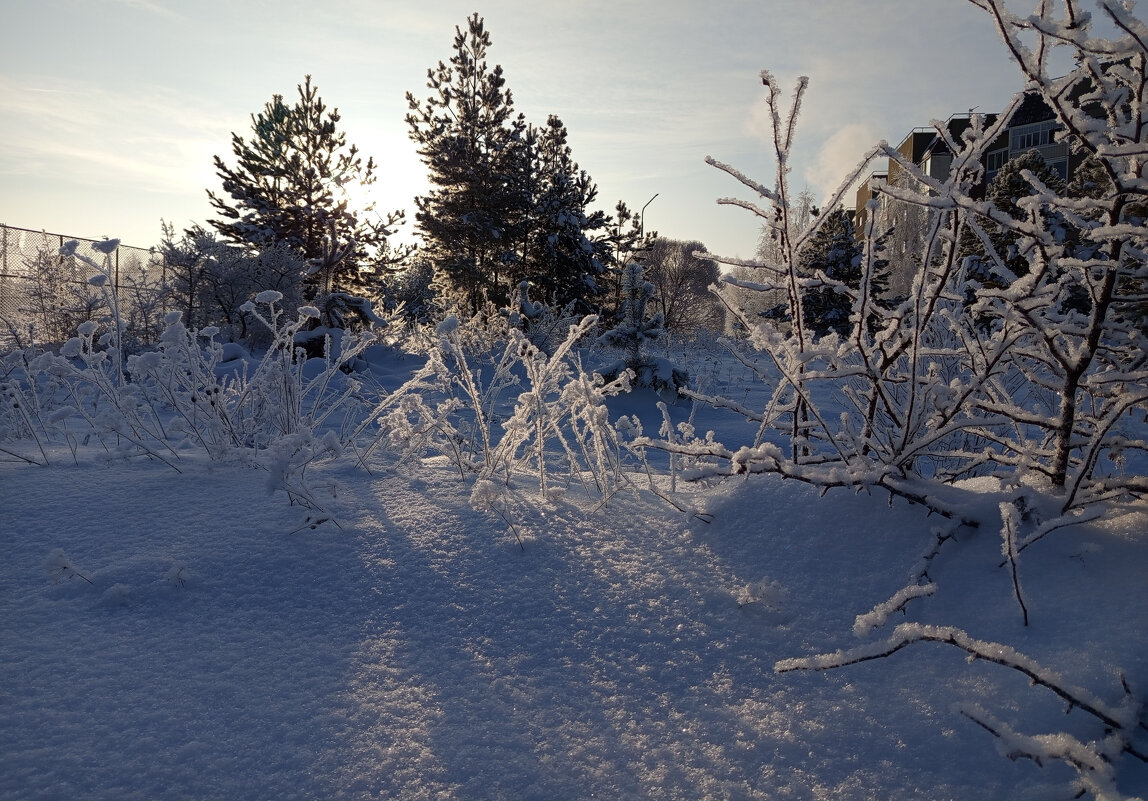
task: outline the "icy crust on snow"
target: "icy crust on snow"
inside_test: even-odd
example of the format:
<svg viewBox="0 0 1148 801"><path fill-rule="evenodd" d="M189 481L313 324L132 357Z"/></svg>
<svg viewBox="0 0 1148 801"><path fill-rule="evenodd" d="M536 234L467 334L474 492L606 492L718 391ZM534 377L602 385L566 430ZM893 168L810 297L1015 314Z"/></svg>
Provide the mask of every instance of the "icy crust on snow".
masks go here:
<svg viewBox="0 0 1148 801"><path fill-rule="evenodd" d="M470 505L472 485L448 467L425 466L406 476L374 477L346 465L321 477L342 528L299 529L303 512L264 494L265 474L235 466L187 464L183 475L157 465L84 465L33 470L0 464L5 521L0 534L0 798L531 798L806 799L1039 798L1066 784L1062 771L999 758L994 738L950 709L977 701L1027 736L1062 731L1085 743L1100 734L1006 670L933 645L831 673L774 674L773 663L850 641L850 620L896 594L907 570L935 538L923 509L880 497L834 491L819 501L813 488L769 476L734 480L692 501L714 521L708 525L626 492L594 515L575 489L544 502L520 489L508 495L525 551L502 519ZM1146 674L1142 542L1094 528L1079 559L1073 537L1051 538L1031 552L1033 631L1020 631L1004 575L995 574L999 539L974 533L956 544L974 559L933 560L937 593L905 604L912 625L958 625L989 640L1011 637L1020 652L1054 668L1070 683L1098 688L1110 706L1120 699L1112 666L1121 665L1135 684Z"/></svg>

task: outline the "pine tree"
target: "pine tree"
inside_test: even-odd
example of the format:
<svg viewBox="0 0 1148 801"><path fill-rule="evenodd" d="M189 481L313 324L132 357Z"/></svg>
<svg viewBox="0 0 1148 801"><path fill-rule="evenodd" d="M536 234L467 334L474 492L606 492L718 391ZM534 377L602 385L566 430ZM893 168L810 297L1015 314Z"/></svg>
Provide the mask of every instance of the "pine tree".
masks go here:
<svg viewBox="0 0 1148 801"><path fill-rule="evenodd" d="M622 287L625 268L634 259L644 258L657 238L657 231L646 233L643 228L641 217L633 213L625 202L620 201L616 204L614 215L607 217L602 233L595 237L594 243L603 257L605 270L599 281L603 288L600 298L602 314L616 316L622 314L623 292Z"/></svg>
<svg viewBox="0 0 1148 801"><path fill-rule="evenodd" d="M486 59L491 39L477 13L468 18L466 31L457 27L452 58L427 72L431 96L421 103L408 92L410 135L430 173L431 192L417 199L416 221L424 243L423 253L434 266L438 291L466 304L474 314L486 303L509 306L514 288L527 279L542 302L589 311L610 294L612 266L623 263L642 233L625 204L619 203L617 231L610 216L590 208L597 198L597 186L573 159L566 127L554 114L542 127L531 125L513 110L513 99L500 66L489 67ZM634 232L623 232L626 223L633 221Z"/></svg>
<svg viewBox="0 0 1148 801"><path fill-rule="evenodd" d="M540 291L541 297L559 307L572 304L587 313L603 290L597 279L605 273L609 247L607 241L590 239L594 232L604 229L609 221L603 212L589 210L597 195L597 188L586 173L573 161L566 128L558 117L551 115L537 142L532 165L526 173L534 178L529 209L526 242L522 260L524 276Z"/></svg>
<svg viewBox="0 0 1148 801"><path fill-rule="evenodd" d="M252 115L252 140L232 134L232 149L237 165L232 169L217 155L213 162L227 198L207 191L212 205L222 218L208 222L224 239L257 251L283 244L297 251L311 266L306 281L308 298L335 291L356 291L362 288L362 271L382 270L403 259L409 251L391 252L387 240L404 215L395 211L374 224L358 216L374 209L370 207L360 212L350 208L344 186L353 182L368 187L376 181L374 159L364 161L355 145L347 145L345 134L336 127L341 119L337 109L328 109L310 80L307 75L294 105L287 105L282 95L275 95L260 114Z"/></svg>
<svg viewBox="0 0 1148 801"><path fill-rule="evenodd" d="M486 56L491 40L481 17L475 14L468 18L466 31L457 27L452 58L427 72L429 89L434 93L421 104L412 93L406 93L410 111L405 119L427 169L432 188L428 195L416 198L416 221L423 240L424 254L434 266L439 290L460 298L475 313L488 301L501 305L508 303L517 246L522 240L522 223L529 198L524 193L524 165L530 162L523 115L514 116L512 94L506 86L501 66L488 67Z"/></svg>

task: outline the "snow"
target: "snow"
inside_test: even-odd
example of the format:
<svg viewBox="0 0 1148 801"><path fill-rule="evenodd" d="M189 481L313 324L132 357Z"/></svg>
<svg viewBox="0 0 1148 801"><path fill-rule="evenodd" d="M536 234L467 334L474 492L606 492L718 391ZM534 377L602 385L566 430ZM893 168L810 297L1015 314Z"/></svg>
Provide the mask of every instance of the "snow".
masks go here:
<svg viewBox="0 0 1148 801"><path fill-rule="evenodd" d="M940 185L882 142L824 204L832 209L874 157L899 164L920 187L872 186L892 200L959 214L999 262L982 217L1018 238L1007 254L1044 249L1025 278L997 264L1007 288L983 289L971 311L1001 322L977 333L960 305L967 276L936 221L924 239L911 294L875 336L864 333L870 286L854 302L855 337L807 339L795 293L790 340L738 312L756 353L671 347L639 310L638 273L629 321L601 339L651 376L590 377L592 318L557 345L560 316L523 334L449 316L437 329L408 332L416 353L402 354L381 333L339 339L333 358L302 360L296 338L317 307L293 321L272 289L242 306L270 331L273 348L261 358L223 344L220 329L190 332L170 314L156 352L123 356L123 326L115 296L106 297L116 331L86 326L56 354L4 354L0 402L0 798L807 799L1148 798L1148 508L1145 504L1143 332L1108 306L1115 283L1143 279L1144 237L1119 200L1062 203L1043 185L1024 206L1065 212L1014 220L963 182L1020 102L1018 98L987 132L975 124L952 180ZM1029 81L1124 190L1145 188L1134 159L1144 118L1128 91L1142 86L1144 25L1112 2L1103 8L1134 39L1086 42L1087 24L1014 16L995 0L973 0L991 12ZM806 81L800 78L784 121L777 81L762 72L774 128L777 188L770 190L725 163L706 159L780 212L728 197L783 235L787 251L769 263L716 258L749 271L725 285L814 289L825 280L797 274L792 256L818 229L788 219L787 158ZM1040 52L1058 40L1076 42L1095 90L1069 108L1076 77L1048 78ZM1092 293L1093 317L1063 308L1073 281ZM1069 226L1094 245L1121 244L1121 259L1066 242ZM109 270L63 245L105 285ZM1107 106L1107 130L1081 107ZM1057 395L1088 401L1070 412Z"/></svg>
<svg viewBox="0 0 1148 801"><path fill-rule="evenodd" d="M981 648L1008 642L1005 653L1078 687L1108 710L1122 708L1122 676L1142 699L1148 680L1148 517L1142 508L1118 509L1104 519L1059 529L1025 551L1018 562L1033 623L1023 628L996 532L962 529L938 546L937 518L882 493L828 492L768 475L678 485L681 512L646 490L622 490L606 503L558 480L542 497L532 476L511 485L467 475L441 457L407 461L398 472L367 472L345 458L314 463L307 476L330 521L268 493L267 473L246 465L181 454L180 473L154 461L111 459L81 448L54 454L49 467L0 463L0 799L402 798L407 799L774 799L1061 798L1074 772L1054 758L1104 738L1103 726L1016 672L935 643L918 643L884 659L826 672L776 673L775 664L858 647L878 648L897 633L958 629ZM691 415L688 405L658 410L656 394L638 392L611 399L611 414L639 416L647 430ZM371 353L377 381L396 386L422 363L380 348ZM743 368L708 355L686 366L706 380L735 386ZM1148 795L1148 769L1125 754L1114 772L1125 795ZM687 425L700 432L754 427L727 411L697 409ZM955 709L992 711L1007 739L995 738ZM1041 745L1045 767L999 755L1020 744ZM854 620L876 631L859 647ZM904 581L925 572L929 583L909 590ZM984 508L992 512L999 498L986 484Z"/></svg>

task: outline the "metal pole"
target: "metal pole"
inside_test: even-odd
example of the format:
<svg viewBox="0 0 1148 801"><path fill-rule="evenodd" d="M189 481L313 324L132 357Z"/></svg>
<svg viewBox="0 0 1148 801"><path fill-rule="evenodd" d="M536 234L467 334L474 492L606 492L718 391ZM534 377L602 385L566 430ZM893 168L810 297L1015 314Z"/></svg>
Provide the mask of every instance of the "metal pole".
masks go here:
<svg viewBox="0 0 1148 801"><path fill-rule="evenodd" d="M645 209L658 197L660 193L656 193L642 206L640 213L640 232L642 237L644 238L644 217Z"/></svg>

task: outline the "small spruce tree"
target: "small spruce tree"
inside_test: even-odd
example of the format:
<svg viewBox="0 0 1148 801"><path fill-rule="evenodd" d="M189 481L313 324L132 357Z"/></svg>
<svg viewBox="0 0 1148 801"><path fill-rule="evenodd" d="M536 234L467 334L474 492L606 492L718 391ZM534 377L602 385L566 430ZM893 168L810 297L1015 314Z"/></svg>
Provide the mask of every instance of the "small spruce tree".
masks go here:
<svg viewBox="0 0 1148 801"><path fill-rule="evenodd" d="M688 373L665 359L653 357L646 352L647 345L660 340L665 332L662 313L658 312L646 319L647 307L655 292L655 285L645 280L642 263L632 259L623 270L621 284L622 301L618 325L599 336L599 344L621 350L625 353L624 359L604 373L608 381L626 369L633 371L635 385L654 388L660 395L676 399L679 389L688 383Z"/></svg>
<svg viewBox="0 0 1148 801"><path fill-rule="evenodd" d="M660 312L646 319L647 307L655 292L655 285L645 280L643 265L634 259L625 266L622 276L622 301L618 325L601 336L599 341L604 345L626 351L626 365L634 370L645 361L645 346L660 339L664 335L663 317Z"/></svg>
<svg viewBox="0 0 1148 801"><path fill-rule="evenodd" d="M603 290L599 298L602 314L617 315L621 313L622 297L622 281L626 266L632 259L644 256L652 246L657 237L657 232L644 232L641 216L632 212L625 202L619 200L612 216L607 218L603 232L595 237L595 245L601 248L606 269L600 279Z"/></svg>

